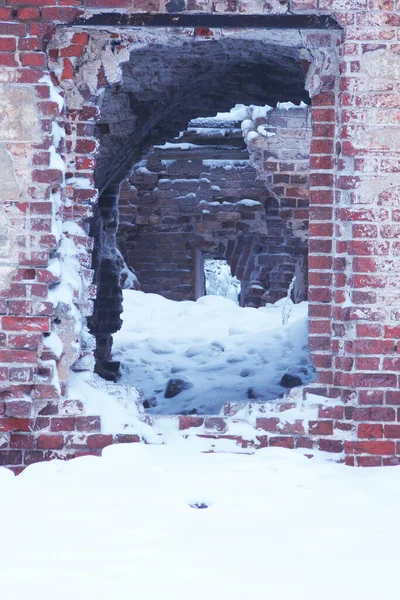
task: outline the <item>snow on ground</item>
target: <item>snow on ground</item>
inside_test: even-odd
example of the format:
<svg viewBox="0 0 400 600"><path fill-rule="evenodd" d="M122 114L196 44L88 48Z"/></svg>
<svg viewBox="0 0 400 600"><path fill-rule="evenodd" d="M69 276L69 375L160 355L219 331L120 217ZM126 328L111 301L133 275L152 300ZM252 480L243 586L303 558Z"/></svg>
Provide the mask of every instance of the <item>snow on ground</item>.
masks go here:
<svg viewBox="0 0 400 600"><path fill-rule="evenodd" d="M148 600L241 600L251 598L278 598L282 600L373 600L399 600L397 539L400 535L400 512L397 507L400 490L400 468L355 469L314 459L308 460L290 449L262 449L254 455L201 454L186 441L176 447L135 444L105 448L103 458L83 457L66 463L57 461L33 465L17 478L4 469L0 469L0 511L2 515L0 554L1 597L8 600L130 600L137 598ZM203 509L191 508L197 504L209 506Z"/></svg>
<svg viewBox="0 0 400 600"><path fill-rule="evenodd" d="M307 348L307 303L292 305L287 325L282 325L282 315L287 307L285 299L261 309L241 308L232 301L222 297L205 296L194 302L188 301L174 302L157 295L124 289L123 327L114 337L114 359L122 361L121 376L118 383L125 385L135 385L144 392L145 400L156 399L157 404L148 410L154 414L176 414L182 412L189 413L195 409L200 414L217 414L226 401L246 402L250 399L271 400L281 397L285 390L279 383L285 373L300 376L305 383L314 379ZM170 378L180 379L190 386L172 398L163 397Z"/></svg>

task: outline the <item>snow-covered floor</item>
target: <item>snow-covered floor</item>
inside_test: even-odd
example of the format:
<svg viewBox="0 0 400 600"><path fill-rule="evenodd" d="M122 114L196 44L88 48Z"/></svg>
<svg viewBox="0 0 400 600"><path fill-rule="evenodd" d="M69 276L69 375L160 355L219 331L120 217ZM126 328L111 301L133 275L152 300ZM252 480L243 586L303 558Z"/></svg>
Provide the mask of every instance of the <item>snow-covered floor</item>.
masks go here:
<svg viewBox="0 0 400 600"><path fill-rule="evenodd" d="M122 362L120 384L136 386L143 391L146 400L156 402L148 411L154 414L171 414L196 412L200 414L217 414L225 402L247 402L252 399L269 401L282 396L286 389L279 384L284 373L300 376L304 383L310 382L314 376L307 349L307 306L305 302L295 305L285 299L264 308L242 308L227 298L215 296L205 296L196 301L173 302L157 295L124 289L123 327L115 336L113 350L114 358ZM163 397L170 378L181 379L189 387L172 398Z"/></svg>
<svg viewBox="0 0 400 600"><path fill-rule="evenodd" d="M305 458L292 451L281 449L262 449L254 455L201 454L186 441L174 446L123 445L106 448L102 458L86 457L63 463L58 461L33 465L17 478L4 469L0 469L0 513L2 517L0 553L0 594L6 600L129 600L136 598L148 600L241 600L251 598L311 600L399 600L397 543L400 535L400 468L362 470ZM209 508L199 509L189 506L204 503Z"/></svg>

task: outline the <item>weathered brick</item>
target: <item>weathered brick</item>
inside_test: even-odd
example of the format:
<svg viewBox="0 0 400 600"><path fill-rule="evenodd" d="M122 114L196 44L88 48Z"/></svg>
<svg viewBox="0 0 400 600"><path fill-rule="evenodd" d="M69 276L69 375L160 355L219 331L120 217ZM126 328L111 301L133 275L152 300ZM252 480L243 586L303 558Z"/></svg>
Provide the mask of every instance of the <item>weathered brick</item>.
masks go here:
<svg viewBox="0 0 400 600"><path fill-rule="evenodd" d="M358 421L394 421L396 417L396 414L394 409L390 407L382 407L374 406L372 407L355 408L352 414L353 420Z"/></svg>
<svg viewBox="0 0 400 600"><path fill-rule="evenodd" d="M46 332L50 331L50 319L45 317L24 317L2 316L2 326L5 331L9 330L10 331L33 332Z"/></svg>
<svg viewBox="0 0 400 600"><path fill-rule="evenodd" d="M384 455L393 455L395 452L395 442L391 441L384 441L378 440L376 441L372 441L344 442L345 450L347 452L350 454L356 454L363 453L367 454Z"/></svg>
<svg viewBox="0 0 400 600"><path fill-rule="evenodd" d="M32 409L32 404L30 401L18 400L9 400L11 401L6 401L5 406L5 417L14 417L22 419L30 418Z"/></svg>
<svg viewBox="0 0 400 600"><path fill-rule="evenodd" d="M285 436L274 436L269 438L269 446L274 447L281 447L293 449L294 448L294 444L295 442L293 437Z"/></svg>
<svg viewBox="0 0 400 600"><path fill-rule="evenodd" d="M42 450L48 449L61 450L64 446L64 439L63 435L47 434L43 434L38 436L37 441L37 448Z"/></svg>
<svg viewBox="0 0 400 600"><path fill-rule="evenodd" d="M8 467L22 464L22 451L13 449L14 450L0 450L0 466L8 466Z"/></svg>
<svg viewBox="0 0 400 600"><path fill-rule="evenodd" d="M75 427L75 417L53 417L51 420L51 432L66 431L74 431Z"/></svg>
<svg viewBox="0 0 400 600"><path fill-rule="evenodd" d="M321 420L319 421L309 421L308 423L309 433L315 435L333 435L333 420Z"/></svg>
<svg viewBox="0 0 400 600"><path fill-rule="evenodd" d="M115 444L116 443L139 443L141 440L140 436L135 434L117 434L114 439Z"/></svg>
<svg viewBox="0 0 400 600"><path fill-rule="evenodd" d="M261 417L256 419L256 429L263 429L264 431L275 432L279 432L279 429L280 419L275 417L271 417L267 418L265 417Z"/></svg>
<svg viewBox="0 0 400 600"><path fill-rule="evenodd" d="M344 448L344 442L340 440L322 439L318 441L318 446L321 451L336 453L340 453L343 452Z"/></svg>
<svg viewBox="0 0 400 600"><path fill-rule="evenodd" d="M358 436L361 438L373 439L374 438L383 438L383 425L379 424L358 424ZM389 435L384 437L390 437Z"/></svg>
<svg viewBox="0 0 400 600"><path fill-rule="evenodd" d="M91 434L87 436L87 447L90 449L101 449L113 443L113 436L110 434Z"/></svg>
<svg viewBox="0 0 400 600"><path fill-rule="evenodd" d="M77 431L88 432L86 433L93 432L99 432L101 429L101 421L99 416L76 416L76 427Z"/></svg>
<svg viewBox="0 0 400 600"><path fill-rule="evenodd" d="M35 444L35 439L34 435L30 434L16 433L10 433L10 447L14 449L30 449L34 448Z"/></svg>
<svg viewBox="0 0 400 600"><path fill-rule="evenodd" d="M26 432L30 431L31 421L27 418L12 418L8 417L4 418L0 417L0 432L8 432L12 431L19 432L17 431Z"/></svg>
<svg viewBox="0 0 400 600"><path fill-rule="evenodd" d="M400 438L400 425L396 425L395 424L391 425L385 425L384 428L384 436L387 438Z"/></svg>

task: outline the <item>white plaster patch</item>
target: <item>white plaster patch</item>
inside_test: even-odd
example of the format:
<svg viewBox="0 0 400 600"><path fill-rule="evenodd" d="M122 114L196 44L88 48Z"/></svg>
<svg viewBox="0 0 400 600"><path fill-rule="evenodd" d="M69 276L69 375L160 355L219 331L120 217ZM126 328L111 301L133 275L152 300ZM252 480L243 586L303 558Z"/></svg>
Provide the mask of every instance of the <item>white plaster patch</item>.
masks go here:
<svg viewBox="0 0 400 600"><path fill-rule="evenodd" d="M12 156L6 149L4 146L0 145L0 171L1 175L0 182L0 200L2 203L6 202L10 202L18 200L21 190L15 174Z"/></svg>
<svg viewBox="0 0 400 600"><path fill-rule="evenodd" d="M34 88L20 85L7 84L0 87L0 142L40 142L42 138L42 133L40 127L40 123L36 108L36 98Z"/></svg>
<svg viewBox="0 0 400 600"><path fill-rule="evenodd" d="M400 56L394 54L388 53L386 49L379 49L374 51L363 54L360 59L361 69L362 72L367 72L371 78L379 78L400 79Z"/></svg>
<svg viewBox="0 0 400 600"><path fill-rule="evenodd" d="M21 190L15 174L13 159L11 155L4 146L0 146L0 171L1 175L0 182L0 276L0 291L6 289L10 282L10 277L17 264L17 246L14 242L15 233L11 225L9 217L10 203L18 200Z"/></svg>
<svg viewBox="0 0 400 600"><path fill-rule="evenodd" d="M367 203L384 192L396 188L400 185L400 174L393 174L383 177L379 177L364 179L360 184L357 190L363 202Z"/></svg>

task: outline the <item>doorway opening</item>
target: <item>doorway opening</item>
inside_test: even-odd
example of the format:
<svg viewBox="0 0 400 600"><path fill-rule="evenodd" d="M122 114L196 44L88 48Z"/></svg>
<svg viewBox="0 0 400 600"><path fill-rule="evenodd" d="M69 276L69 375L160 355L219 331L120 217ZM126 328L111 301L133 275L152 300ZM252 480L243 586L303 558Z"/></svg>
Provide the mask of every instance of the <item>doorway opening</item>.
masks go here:
<svg viewBox="0 0 400 600"><path fill-rule="evenodd" d="M240 305L240 298L241 286L240 281L236 277L232 275L231 269L228 263L225 259L204 259L205 291L205 295L210 295L223 297L233 301L235 304Z"/></svg>
<svg viewBox="0 0 400 600"><path fill-rule="evenodd" d="M150 414L219 414L228 403L269 402L281 397L288 389L313 381L314 374L307 348L306 260L307 240L304 213L308 175L306 167L309 132L308 106L287 104L274 107L237 105L229 111L191 120L187 129L162 144L155 144L135 166L120 192L120 222L116 237L117 244L129 268L134 269L142 291L124 290L123 326L114 337L113 359L120 364L119 382L128 385L136 384L143 393L143 406ZM256 168L261 146L278 168L263 179ZM290 149L290 136L265 144L289 123L286 134L291 132L297 143ZM281 211L288 209L303 216L303 221L282 218ZM278 196L287 184L299 198ZM291 151L294 163L287 163Z"/></svg>
<svg viewBox="0 0 400 600"><path fill-rule="evenodd" d="M100 196L90 230L96 242L93 257L97 294L93 316L89 320L90 330L96 338L96 371L107 379L137 385L144 393L144 408L157 414L198 413L216 414L233 395L226 382L236 380L237 402L270 401L281 396L286 389L309 381L314 377L307 348L306 300L309 175L309 156L311 136L310 100L305 89L305 74L301 36L269 39L265 32L250 32L202 38L160 34L150 46L144 37L123 64L120 84L105 89L96 130L99 148L95 177ZM161 322L186 313L195 314L196 327L217 334L206 340L193 333L192 340L201 350L197 364L213 386L203 386L195 399L191 395L196 385L180 365L169 363L169 378L162 387L155 374L165 371L161 357L180 355L167 344L181 337L182 321L175 322L176 336L161 327ZM281 355L274 346L273 356L284 356L272 371L270 358L255 360L263 351L241 338L250 358L251 367L244 361L239 371L222 376L223 367L240 363L220 337L246 336L250 330L266 333L264 339L281 340ZM227 298L199 294L201 278L205 292L204 260L224 261L241 286L239 305ZM224 332L206 324L206 312L215 311L217 305L232 321L215 317L225 326ZM131 364L149 364L146 344L152 347L154 369L145 369L142 377ZM285 331L301 319L302 336ZM254 325L249 311L258 318L265 312L264 326ZM186 347L184 357L199 356ZM287 343L276 329L284 327ZM162 307L162 317L156 317L157 307ZM148 392L144 389L149 381L154 389ZM282 312L290 316L282 324ZM155 334L168 343L158 343ZM182 325L193 332L188 323Z"/></svg>

